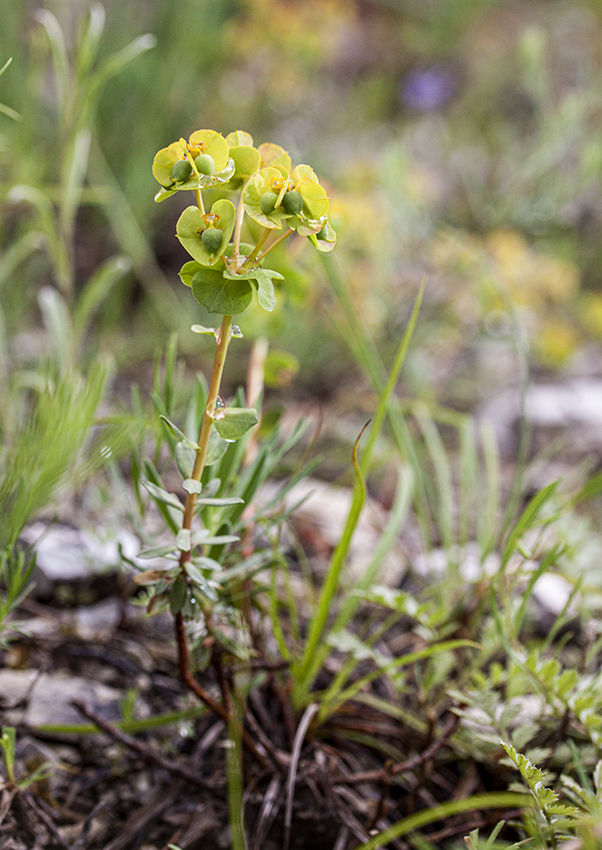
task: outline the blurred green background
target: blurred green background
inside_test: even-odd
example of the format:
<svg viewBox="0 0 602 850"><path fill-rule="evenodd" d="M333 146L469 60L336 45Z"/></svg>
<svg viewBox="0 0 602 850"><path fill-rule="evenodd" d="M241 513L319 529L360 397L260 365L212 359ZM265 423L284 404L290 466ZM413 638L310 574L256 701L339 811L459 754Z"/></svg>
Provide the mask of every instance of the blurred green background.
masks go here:
<svg viewBox="0 0 602 850"><path fill-rule="evenodd" d="M466 0L132 0L27 2L3 0L0 6L0 63L14 59L0 79L0 181L0 292L7 357L26 362L46 350L48 317L38 299L45 286L61 292L76 327L72 353L87 363L105 349L115 356L120 374L139 379L153 353L174 329L193 365L202 367L209 349L187 330L204 316L176 276L185 255L173 235L180 201L156 205L150 165L155 151L194 129L249 130L257 143L268 140L284 145L296 161L310 162L328 187L339 243L334 259L361 318L381 344L383 360L395 349L423 274L429 275L425 304L405 379L409 393L469 410L492 389L516 378L516 342L542 374L598 362L598 342L602 336L601 53L602 2ZM294 243L276 259L287 276L280 308L269 322L257 312L242 317L247 342L267 330L276 347L296 355L302 366L289 395L331 397L356 391L357 372L343 340L331 330L337 312L320 259ZM239 381L247 351L241 346L241 365L231 378Z"/></svg>

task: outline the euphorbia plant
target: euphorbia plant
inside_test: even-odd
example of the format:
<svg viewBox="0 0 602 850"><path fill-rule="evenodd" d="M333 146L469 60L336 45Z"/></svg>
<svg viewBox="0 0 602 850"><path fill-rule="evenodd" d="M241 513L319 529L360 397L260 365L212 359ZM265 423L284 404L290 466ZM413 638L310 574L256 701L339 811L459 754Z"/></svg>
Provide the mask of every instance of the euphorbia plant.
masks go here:
<svg viewBox="0 0 602 850"><path fill-rule="evenodd" d="M192 191L196 202L182 211L175 234L192 259L179 270L182 282L191 289L193 297L212 314L222 314L218 329L192 324L192 332L214 335L217 344L197 441L182 432L176 424L163 417L178 442L175 452L186 495L185 503L152 480L144 483L174 533L173 543L147 550L141 555L166 557L176 561L171 569L143 571L135 580L150 587L149 609L168 603L175 620L181 678L211 709L228 721L232 719L229 693L218 668L223 700L219 704L196 681L190 670L185 622L204 616L208 634L221 585L214 579L223 566L207 552L223 551L239 537L196 527L198 510L240 505L244 500L238 495L219 498L201 484L204 469L222 457L229 444L242 438L259 421L255 409L224 404L220 396L220 385L230 340L242 334L232 319L245 311L255 295L263 309L272 311L276 303L273 281L283 276L264 264L273 248L293 233L306 237L319 251L331 251L337 239L328 219L329 199L313 170L305 164L293 168L289 154L277 144L265 143L256 148L250 135L238 130L225 138L213 130L199 130L159 151L153 161L153 173L161 187L155 199L158 203L181 191ZM224 194L207 209L203 196L204 190L219 188ZM257 239L242 242L245 214L256 224L246 230L246 239L260 227ZM245 739L250 749L259 755L251 740Z"/></svg>

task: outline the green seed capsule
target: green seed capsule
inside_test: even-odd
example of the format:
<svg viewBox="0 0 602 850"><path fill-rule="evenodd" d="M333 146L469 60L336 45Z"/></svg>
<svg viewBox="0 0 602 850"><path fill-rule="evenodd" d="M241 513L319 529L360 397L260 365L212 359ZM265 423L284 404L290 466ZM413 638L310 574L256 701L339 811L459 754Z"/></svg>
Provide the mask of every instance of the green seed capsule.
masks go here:
<svg viewBox="0 0 602 850"><path fill-rule="evenodd" d="M323 241L327 241L329 236L329 227L327 223L316 235L316 239Z"/></svg>
<svg viewBox="0 0 602 850"><path fill-rule="evenodd" d="M201 237L203 245L210 255L217 252L221 245L223 235L221 230L217 228L208 228L202 232Z"/></svg>
<svg viewBox="0 0 602 850"><path fill-rule="evenodd" d="M274 192L268 191L261 196L260 203L261 212L265 215L271 214L274 210L278 199L278 195Z"/></svg>
<svg viewBox="0 0 602 850"><path fill-rule="evenodd" d="M192 173L192 167L188 161L189 160L178 160L174 165L171 172L174 180L179 183L184 182L189 179Z"/></svg>
<svg viewBox="0 0 602 850"><path fill-rule="evenodd" d="M282 206L287 214L296 215L300 213L303 207L303 197L297 190L292 190L285 193L282 202Z"/></svg>
<svg viewBox="0 0 602 850"><path fill-rule="evenodd" d="M215 163L212 157L208 154L201 154L195 158L195 165L200 174L208 176L212 176L215 171Z"/></svg>

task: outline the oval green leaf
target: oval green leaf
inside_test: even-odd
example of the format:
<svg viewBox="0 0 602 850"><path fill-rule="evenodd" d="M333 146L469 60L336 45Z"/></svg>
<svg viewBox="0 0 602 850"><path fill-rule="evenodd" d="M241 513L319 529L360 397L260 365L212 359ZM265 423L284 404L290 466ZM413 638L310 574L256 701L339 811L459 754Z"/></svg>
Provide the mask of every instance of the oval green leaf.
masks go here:
<svg viewBox="0 0 602 850"><path fill-rule="evenodd" d="M193 260L184 264L180 270L179 275L180 279L186 286L191 287L192 285L192 280L195 274L203 268L199 262Z"/></svg>
<svg viewBox="0 0 602 850"><path fill-rule="evenodd" d="M274 292L274 287L270 276L264 273L256 277L258 301L261 307L267 311L271 312L276 305L276 300Z"/></svg>
<svg viewBox="0 0 602 850"><path fill-rule="evenodd" d="M180 551L187 552L191 550L191 533L190 529L183 528L179 530L179 531L176 537L176 546Z"/></svg>
<svg viewBox="0 0 602 850"><path fill-rule="evenodd" d="M220 437L228 441L234 441L239 439L251 428L258 423L258 417L255 409L247 408L223 408L217 412L214 422L215 428Z"/></svg>
<svg viewBox="0 0 602 850"><path fill-rule="evenodd" d="M244 312L251 302L253 289L251 283L247 280L234 280L225 278L222 272L212 269L205 268L194 276L192 284L192 289L195 299L211 313L218 313L222 315L234 315Z"/></svg>

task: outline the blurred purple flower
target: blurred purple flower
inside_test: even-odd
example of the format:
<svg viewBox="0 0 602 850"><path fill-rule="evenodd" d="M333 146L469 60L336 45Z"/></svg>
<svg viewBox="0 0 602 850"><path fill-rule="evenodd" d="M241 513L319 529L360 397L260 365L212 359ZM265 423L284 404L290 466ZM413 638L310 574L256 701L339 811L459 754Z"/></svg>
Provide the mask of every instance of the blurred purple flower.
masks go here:
<svg viewBox="0 0 602 850"><path fill-rule="evenodd" d="M424 111L434 110L443 105L453 94L456 88L456 80L450 68L442 64L438 64L426 69L410 71L402 81L400 94L403 104L408 107Z"/></svg>

